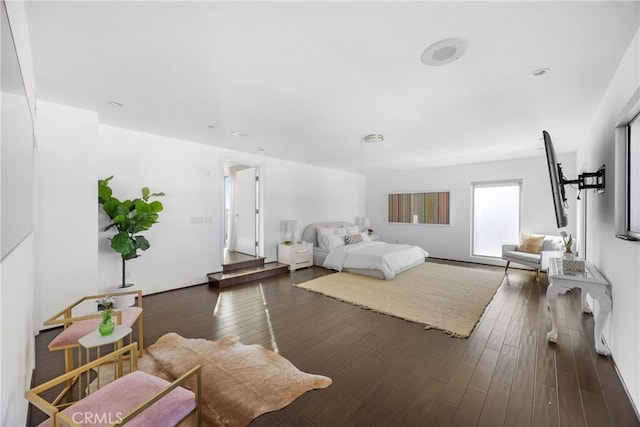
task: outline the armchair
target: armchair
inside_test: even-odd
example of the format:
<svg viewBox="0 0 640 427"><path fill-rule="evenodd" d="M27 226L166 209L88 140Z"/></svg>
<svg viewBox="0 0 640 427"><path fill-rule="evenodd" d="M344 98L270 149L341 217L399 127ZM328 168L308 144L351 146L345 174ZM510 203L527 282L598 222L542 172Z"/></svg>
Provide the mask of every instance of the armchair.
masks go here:
<svg viewBox="0 0 640 427"><path fill-rule="evenodd" d="M541 249L538 253L527 252L518 250L519 244L502 244L502 259L507 261L505 268L505 275L511 262L526 266L535 269L536 279L538 279L540 270L546 271L548 269L549 259L553 257L562 257L563 244L562 237L558 236L551 236L545 235Z"/></svg>
<svg viewBox="0 0 640 427"><path fill-rule="evenodd" d="M197 426L201 426L201 365L196 366L172 383L136 369L138 355L135 342L123 348L64 374L26 392L25 397L28 401L44 412L50 418L40 426L74 426L98 424L102 425L123 424L130 422L135 426L178 425L194 412ZM126 353L130 354L131 372L116 379L102 388L89 393L86 389L79 387L77 400L59 405L49 402L39 395L68 381L88 374L90 370L104 364L114 363ZM195 378L195 393L182 387L190 378Z"/></svg>
<svg viewBox="0 0 640 427"><path fill-rule="evenodd" d="M125 295L137 295L137 302L135 306L114 310L115 323L131 327L137 320L138 326L138 356L143 356L143 339L142 292L138 290L85 296L44 321L44 325L63 325L64 329L48 345L49 351L64 350L65 372L71 372L74 368L73 349L79 347L78 340L93 331L97 330L103 315L99 311L86 315L74 316L73 312L82 302L96 300L109 296L119 297ZM74 381L70 379L67 387L58 397L58 401L69 390Z"/></svg>

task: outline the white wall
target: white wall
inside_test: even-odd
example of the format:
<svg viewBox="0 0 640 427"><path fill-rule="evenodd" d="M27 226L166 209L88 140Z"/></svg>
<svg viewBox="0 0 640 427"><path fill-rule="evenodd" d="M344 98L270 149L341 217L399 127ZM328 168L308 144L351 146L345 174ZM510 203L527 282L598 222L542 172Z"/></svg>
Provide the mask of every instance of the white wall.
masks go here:
<svg viewBox="0 0 640 427"><path fill-rule="evenodd" d="M617 117L632 95L640 86L640 44L638 32L636 33L612 81L601 102L588 133L589 137L578 151L577 163L580 170L592 171L604 164L606 165L606 192L600 196L589 194L587 204L587 256L611 283L612 289L613 309L604 336L636 408L640 408L640 310L640 243L615 239L614 186L614 130Z"/></svg>
<svg viewBox="0 0 640 427"><path fill-rule="evenodd" d="M81 296L95 294L98 288L97 277L97 252L97 182L96 159L97 135L97 113L40 101L38 107L38 119L37 124L38 146L35 155L35 163L37 190L36 223L35 232L37 270L35 275L39 313L38 325L42 328L42 322Z"/></svg>
<svg viewBox="0 0 640 427"><path fill-rule="evenodd" d="M34 267L34 238L32 233L0 262L0 309L1 333L0 372L0 425L7 426L25 425L27 416L27 403L23 395L29 384L35 364L35 347L34 332L37 328L34 319L35 308L34 303L35 284L33 275ZM35 87L28 27L23 2L19 1L6 2L7 13L9 18L28 97L32 113L35 114Z"/></svg>
<svg viewBox="0 0 640 427"><path fill-rule="evenodd" d="M12 0L5 2L8 17L11 25L11 29L14 40L27 97L33 117L36 117L36 95L35 76L29 31L29 27L23 0Z"/></svg>
<svg viewBox="0 0 640 427"><path fill-rule="evenodd" d="M28 406L23 393L29 388L32 373L35 366L35 349L34 330L38 329L34 323L34 279L33 275L34 267L34 239L32 233L10 254L4 259L1 266L2 276L1 298L2 302L1 334L2 338L2 370L1 395L2 417L0 421L1 426L12 426L25 425Z"/></svg>
<svg viewBox="0 0 640 427"><path fill-rule="evenodd" d="M128 283L133 283L145 293L156 292L206 281L206 273L214 271L219 262L219 250L216 245L219 238L219 227L216 221L206 224L191 224L192 217L217 217L222 196L221 163L211 148L204 145L101 125L99 129L98 162L98 178L114 177L110 182L114 196L121 200L139 198L141 188L147 186L154 192L163 192L167 195L158 199L165 205L158 222L144 234L152 246L139 257L127 262ZM103 291L121 283L121 260L119 254L111 249L108 238L114 235L113 231L99 233L99 285ZM108 224L108 218L100 209L99 217L100 231Z"/></svg>
<svg viewBox="0 0 640 427"><path fill-rule="evenodd" d="M546 162L543 151L539 157L475 164L374 173L367 174L366 213L370 218L372 228L381 235L384 241L414 244L426 249L432 257L492 264L503 265L502 261L471 256L471 204L472 182L494 181L522 179L521 198L521 229L522 233L559 234L556 223ZM398 192L422 192L424 191L450 191L450 225L402 224L387 223L388 194ZM576 194L574 190L567 188L567 198L569 205L569 226L564 230L576 236L576 213L575 204ZM570 153L558 154L558 161L562 163L565 176L569 179L575 179L575 153Z"/></svg>
<svg viewBox="0 0 640 427"><path fill-rule="evenodd" d="M300 236L304 225L312 222L331 220L353 220L363 214L365 184L364 175L332 170L208 146L192 142L99 125L98 164L98 177L103 178L113 175L112 187L117 198L135 198L143 186L147 186L154 192L164 191L167 196L160 198L165 208L158 218L160 222L145 233L152 246L139 257L127 263L128 282L134 283L146 294L206 282L207 273L221 270L221 260L223 225L223 161L233 161L261 167L263 174L264 253L269 262L277 258L277 243L283 240L281 222L286 219L297 219L300 229L296 235ZM121 266L119 256L110 249L107 237L114 233L106 232L99 235L99 287L106 289L120 283ZM100 229L105 228L107 217L100 212ZM194 217L212 220L192 225Z"/></svg>
<svg viewBox="0 0 640 427"><path fill-rule="evenodd" d="M269 220L265 225L268 244L266 254L268 258L275 260L277 256L277 244L285 239L282 221L288 219L297 219L296 239L300 239L305 227L311 223L331 221L349 221L355 223L357 217L365 216L365 175L345 172L301 164L277 161L271 158L266 171L266 185L268 190L267 207L266 212Z"/></svg>

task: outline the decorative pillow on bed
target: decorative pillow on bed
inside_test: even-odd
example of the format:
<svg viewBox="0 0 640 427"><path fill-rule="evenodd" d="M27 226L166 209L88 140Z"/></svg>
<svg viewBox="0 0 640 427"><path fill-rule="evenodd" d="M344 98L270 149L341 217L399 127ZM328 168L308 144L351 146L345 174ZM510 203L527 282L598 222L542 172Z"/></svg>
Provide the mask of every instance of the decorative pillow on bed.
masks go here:
<svg viewBox="0 0 640 427"><path fill-rule="evenodd" d="M359 232L358 234L349 234L345 236L344 240L347 245L358 243L363 241L362 236Z"/></svg>
<svg viewBox="0 0 640 427"><path fill-rule="evenodd" d="M326 238L335 234L334 229L331 227L317 227L317 239L318 245L320 248L327 249L322 247Z"/></svg>
<svg viewBox="0 0 640 427"><path fill-rule="evenodd" d="M318 227L318 248L325 250L330 250L336 247L340 246L344 246L345 242L344 239L345 233L337 233L335 228L327 227ZM325 230L320 231L321 228Z"/></svg>
<svg viewBox="0 0 640 427"><path fill-rule="evenodd" d="M330 250L331 250L338 247L345 246L345 240L343 235L338 234L334 234L334 235L327 236L324 238L323 245L320 246L321 249Z"/></svg>
<svg viewBox="0 0 640 427"><path fill-rule="evenodd" d="M317 229L317 237L318 247L325 250L330 249L328 246L330 237L335 235L339 236L341 241L344 243L344 236L348 233L344 227L322 227L318 226Z"/></svg>

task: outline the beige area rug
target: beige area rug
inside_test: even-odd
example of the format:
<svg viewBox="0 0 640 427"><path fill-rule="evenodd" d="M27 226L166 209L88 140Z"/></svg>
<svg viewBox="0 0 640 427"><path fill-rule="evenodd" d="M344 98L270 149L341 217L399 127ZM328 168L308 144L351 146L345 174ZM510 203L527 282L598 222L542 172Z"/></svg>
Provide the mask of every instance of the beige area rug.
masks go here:
<svg viewBox="0 0 640 427"><path fill-rule="evenodd" d="M465 338L469 336L503 279L503 273L426 262L387 281L356 274L343 272L327 275L295 286L312 291L371 310L425 325L427 329L434 328L442 330L453 336Z"/></svg>
<svg viewBox="0 0 640 427"><path fill-rule="evenodd" d="M259 345L245 345L239 342L239 337L229 337L216 341L201 339L186 339L175 333L168 333L159 338L157 342L145 349L144 357L138 359L138 369L172 382L197 364L202 365L202 413L204 426L246 426L255 418L262 414L280 409L288 405L307 391L328 387L333 381L328 377L305 373L299 370L285 358ZM112 365L100 367L101 387L113 380L114 374ZM185 424L194 425L195 421L192 416ZM189 381L188 388L195 387L195 381Z"/></svg>

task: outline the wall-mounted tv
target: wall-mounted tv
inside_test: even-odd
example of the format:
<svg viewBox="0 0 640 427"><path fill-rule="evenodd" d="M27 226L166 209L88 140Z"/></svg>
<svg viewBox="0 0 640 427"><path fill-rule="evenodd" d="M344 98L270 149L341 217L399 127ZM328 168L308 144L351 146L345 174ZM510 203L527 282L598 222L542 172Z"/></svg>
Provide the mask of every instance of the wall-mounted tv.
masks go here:
<svg viewBox="0 0 640 427"><path fill-rule="evenodd" d="M577 186L577 190L593 189L598 194L603 193L605 188L605 166L603 165L595 172L584 172L578 175L578 178L573 180L567 180L563 174L561 164L557 162L555 150L550 136L548 132L543 130L543 136L551 187L556 219L557 228L567 227L567 206L564 186L568 184Z"/></svg>
<svg viewBox="0 0 640 427"><path fill-rule="evenodd" d="M564 186L565 180L562 171L561 164L557 162L557 158L550 135L547 131L543 131L543 137L549 174L557 227L559 228L566 227L568 222L566 208L566 198Z"/></svg>

